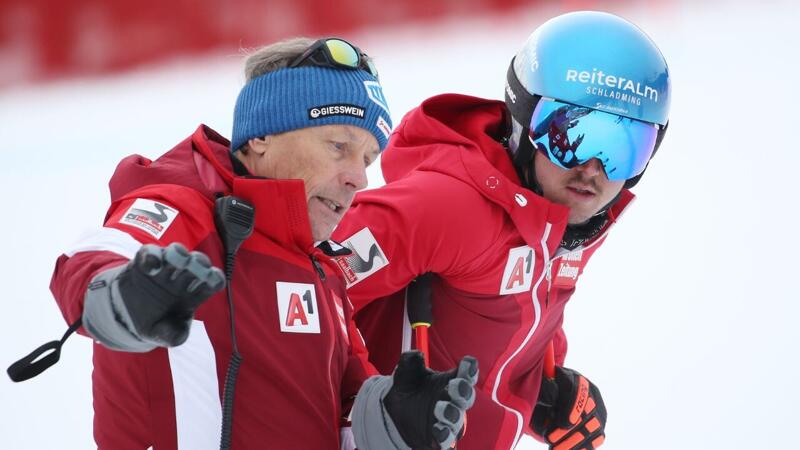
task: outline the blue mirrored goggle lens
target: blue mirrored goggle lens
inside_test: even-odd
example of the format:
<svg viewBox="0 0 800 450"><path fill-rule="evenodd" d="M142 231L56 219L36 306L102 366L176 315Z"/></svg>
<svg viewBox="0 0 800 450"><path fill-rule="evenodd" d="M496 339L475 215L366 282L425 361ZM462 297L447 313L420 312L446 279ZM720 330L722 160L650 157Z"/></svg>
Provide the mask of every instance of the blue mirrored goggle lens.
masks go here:
<svg viewBox="0 0 800 450"><path fill-rule="evenodd" d="M593 158L599 159L609 180L627 180L640 174L645 168L654 150L658 129L656 125L584 107L542 98L538 103L533 113L530 126L529 137L535 148L545 153L553 163L565 169L570 169L586 162Z"/></svg>

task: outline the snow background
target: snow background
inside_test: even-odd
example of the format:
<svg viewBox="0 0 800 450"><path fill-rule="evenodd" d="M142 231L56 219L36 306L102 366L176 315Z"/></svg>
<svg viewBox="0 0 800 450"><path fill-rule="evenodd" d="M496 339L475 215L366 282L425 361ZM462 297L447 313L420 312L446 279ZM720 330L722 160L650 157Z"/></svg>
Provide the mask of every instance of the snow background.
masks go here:
<svg viewBox="0 0 800 450"><path fill-rule="evenodd" d="M800 216L796 192L800 157L792 136L797 132L799 13L794 2L683 2L651 2L607 9L635 21L658 43L670 64L674 90L670 132L642 183L635 189L639 198L589 266L567 311L566 329L571 342L567 365L583 372L601 388L610 414L605 449L797 448L794 415L800 396L794 385L800 378L798 289L794 284L798 247L795 228ZM121 75L17 88L0 93L0 192L6 192L2 206L9 214L0 226L4 323L0 330L0 363L4 367L46 341L60 337L66 327L48 289L54 260L84 230L100 226L108 203L106 183L119 159L134 152L154 158L190 134L201 121L229 136L234 100L243 81L240 56L230 51L200 60L182 60ZM395 29L369 30L346 36L376 58L395 123L424 98L447 91L501 99L507 63L534 27L560 11L554 8L519 11L508 15L410 25ZM66 345L60 363L38 378L19 384L0 379L0 436L8 449L92 449L91 341L74 336ZM370 172L371 186L382 184L377 163ZM545 448L526 437L518 449Z"/></svg>

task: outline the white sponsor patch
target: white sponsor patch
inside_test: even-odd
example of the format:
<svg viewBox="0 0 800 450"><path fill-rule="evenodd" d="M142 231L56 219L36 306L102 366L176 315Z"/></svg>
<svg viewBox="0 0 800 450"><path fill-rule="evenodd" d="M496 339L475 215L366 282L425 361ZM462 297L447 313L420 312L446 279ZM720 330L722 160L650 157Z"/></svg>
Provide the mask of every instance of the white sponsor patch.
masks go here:
<svg viewBox="0 0 800 450"><path fill-rule="evenodd" d="M282 332L298 333L320 333L319 314L315 292L314 284L282 282L276 282L278 315L280 323L280 328Z"/></svg>
<svg viewBox="0 0 800 450"><path fill-rule="evenodd" d="M123 215L119 223L133 226L142 229L158 239L164 234L173 222L179 213L178 210L164 204L154 201L140 198L135 200L132 206Z"/></svg>
<svg viewBox="0 0 800 450"><path fill-rule="evenodd" d="M354 253L350 256L335 258L346 279L348 288L362 281L390 263L388 259L369 229L365 227L344 241L342 244Z"/></svg>
<svg viewBox="0 0 800 450"><path fill-rule="evenodd" d="M575 287L578 277L584 265L583 256L583 250L579 250L577 251L573 251L562 256L559 262L553 285L560 287Z"/></svg>
<svg viewBox="0 0 800 450"><path fill-rule="evenodd" d="M533 276L535 257L533 249L527 245L520 247L509 249L509 257L505 267L501 285L499 291L501 295L525 292L529 291L531 286Z"/></svg>

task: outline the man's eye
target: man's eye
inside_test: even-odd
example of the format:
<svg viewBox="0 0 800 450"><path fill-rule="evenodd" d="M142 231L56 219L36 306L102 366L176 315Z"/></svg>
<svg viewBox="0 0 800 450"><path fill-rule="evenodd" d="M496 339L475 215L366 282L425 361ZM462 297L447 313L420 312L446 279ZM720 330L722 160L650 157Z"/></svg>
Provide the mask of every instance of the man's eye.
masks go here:
<svg viewBox="0 0 800 450"><path fill-rule="evenodd" d="M331 141L331 144L336 150L341 151L345 150L346 148L346 144L344 143L339 142Z"/></svg>

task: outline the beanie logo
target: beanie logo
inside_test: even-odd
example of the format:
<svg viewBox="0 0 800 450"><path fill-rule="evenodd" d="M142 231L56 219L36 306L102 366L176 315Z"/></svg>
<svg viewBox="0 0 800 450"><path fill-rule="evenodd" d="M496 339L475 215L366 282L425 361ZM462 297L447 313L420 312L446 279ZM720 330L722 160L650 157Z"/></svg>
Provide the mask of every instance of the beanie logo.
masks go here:
<svg viewBox="0 0 800 450"><path fill-rule="evenodd" d="M373 81L363 81L368 97L375 103L383 109L387 114L391 114L389 110L388 105L384 96L381 85L377 82Z"/></svg>
<svg viewBox="0 0 800 450"><path fill-rule="evenodd" d="M318 119L333 116L350 116L362 119L365 117L365 109L355 105L345 104L332 104L330 105L326 105L313 107L308 110L309 119Z"/></svg>
<svg viewBox="0 0 800 450"><path fill-rule="evenodd" d="M388 139L391 133L391 128L388 123L384 120L382 116L379 115L376 124L377 127L385 136Z"/></svg>

